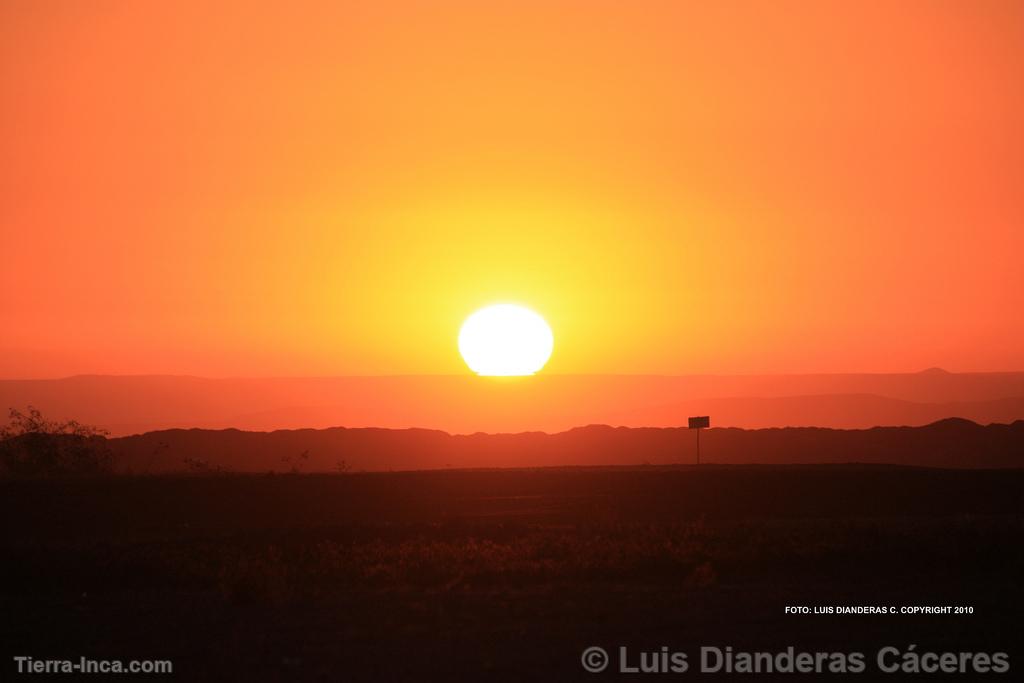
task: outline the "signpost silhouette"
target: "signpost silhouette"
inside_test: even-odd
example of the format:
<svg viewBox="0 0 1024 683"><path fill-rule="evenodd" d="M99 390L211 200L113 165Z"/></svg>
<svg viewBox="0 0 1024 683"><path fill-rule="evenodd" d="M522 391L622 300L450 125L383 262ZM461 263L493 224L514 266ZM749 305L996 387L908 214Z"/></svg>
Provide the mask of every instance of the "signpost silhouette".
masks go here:
<svg viewBox="0 0 1024 683"><path fill-rule="evenodd" d="M709 416L694 416L688 418L688 428L692 430L696 430L697 458L697 465L700 465L700 430L704 428L708 428L710 424L710 420Z"/></svg>

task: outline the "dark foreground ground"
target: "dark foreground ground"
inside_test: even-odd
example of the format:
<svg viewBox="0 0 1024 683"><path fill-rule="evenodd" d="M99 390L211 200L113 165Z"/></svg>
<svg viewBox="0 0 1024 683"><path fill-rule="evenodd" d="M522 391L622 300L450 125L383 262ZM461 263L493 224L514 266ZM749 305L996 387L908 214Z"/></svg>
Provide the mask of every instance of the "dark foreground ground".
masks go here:
<svg viewBox="0 0 1024 683"><path fill-rule="evenodd" d="M2 680L18 680L12 657L172 660L178 678L193 680L608 680L622 645L636 665L640 653L668 649L688 654L689 671L681 679L720 680L726 676L699 673L701 645L748 650L865 653L867 672L856 680L878 680L875 653L887 644L908 652L1008 652L1011 672L981 678L1012 681L1024 670L1019 626L1024 615L1024 472L843 466L739 467L458 471L378 474L117 478L93 481L0 483L3 582L0 591ZM922 615L784 614L785 607L950 605L972 608L972 614ZM608 672L588 675L579 661L583 650L596 644L615 655ZM789 680L834 679L839 675L786 675Z"/></svg>

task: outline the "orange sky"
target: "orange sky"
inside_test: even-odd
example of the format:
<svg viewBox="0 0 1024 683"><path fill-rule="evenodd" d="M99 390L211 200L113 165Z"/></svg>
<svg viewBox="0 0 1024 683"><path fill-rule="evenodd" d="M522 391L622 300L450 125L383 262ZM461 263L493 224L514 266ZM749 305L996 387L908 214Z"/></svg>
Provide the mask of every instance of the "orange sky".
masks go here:
<svg viewBox="0 0 1024 683"><path fill-rule="evenodd" d="M79 373L182 373L213 375L468 373L455 348L459 324L474 308L496 301L522 301L545 316L555 331L555 350L546 373L688 373L910 371L938 364L952 370L1024 369L1024 2L834 2L420 2L170 3L7 0L0 13L0 377L48 377Z"/></svg>

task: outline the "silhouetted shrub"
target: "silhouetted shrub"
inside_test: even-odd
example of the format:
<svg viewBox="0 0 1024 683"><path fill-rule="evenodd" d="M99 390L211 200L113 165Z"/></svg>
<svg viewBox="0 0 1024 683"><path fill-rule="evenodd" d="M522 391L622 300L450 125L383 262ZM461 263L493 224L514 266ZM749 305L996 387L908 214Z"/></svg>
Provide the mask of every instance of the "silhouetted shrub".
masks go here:
<svg viewBox="0 0 1024 683"><path fill-rule="evenodd" d="M11 477L52 477L95 476L109 474L112 470L112 456L106 442L107 431L71 420L62 422L46 420L38 409L30 406L25 413L13 408L9 411L9 423L0 429L0 475Z"/></svg>

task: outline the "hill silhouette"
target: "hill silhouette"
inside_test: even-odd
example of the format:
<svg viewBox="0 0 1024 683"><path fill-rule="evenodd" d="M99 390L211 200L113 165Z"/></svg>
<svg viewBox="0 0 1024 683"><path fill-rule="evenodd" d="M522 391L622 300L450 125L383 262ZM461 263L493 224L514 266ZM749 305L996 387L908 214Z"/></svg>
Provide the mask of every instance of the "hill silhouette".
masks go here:
<svg viewBox="0 0 1024 683"><path fill-rule="evenodd" d="M378 471L459 468L691 464L695 459L695 433L685 428L630 428L593 425L553 434L540 433L451 435L441 431L416 429L340 428L250 432L238 430L167 430L111 439L109 443L120 468L139 473L181 472L198 463L205 469L241 472L332 472L342 470ZM711 464L766 464L869 463L954 468L1024 468L1024 421L983 426L964 419L947 419L922 427L879 427L863 430L839 430L824 428L779 428L752 430L721 428L705 430L701 439L702 461Z"/></svg>
<svg viewBox="0 0 1024 683"><path fill-rule="evenodd" d="M753 428L804 426L859 429L880 425L924 425L955 415L981 423L1007 423L1024 418L1024 373L953 373L932 369L916 373L742 376L666 376L540 375L520 381L494 381L473 376L427 376L215 379L175 376L82 376L51 380L0 380L0 407L34 405L53 418L80 420L122 435L174 428L273 430L334 427L433 428L460 434L480 432L565 431L578 425L603 424L633 427L671 427L685 424L686 416L710 414L714 426Z"/></svg>

